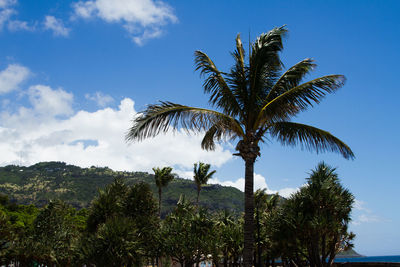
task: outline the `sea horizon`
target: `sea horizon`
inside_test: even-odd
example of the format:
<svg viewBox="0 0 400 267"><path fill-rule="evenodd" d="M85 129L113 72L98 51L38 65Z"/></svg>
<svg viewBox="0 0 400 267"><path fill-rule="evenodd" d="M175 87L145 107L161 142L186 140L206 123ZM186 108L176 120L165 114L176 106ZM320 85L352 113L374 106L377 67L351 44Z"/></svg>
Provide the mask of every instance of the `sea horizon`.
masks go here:
<svg viewBox="0 0 400 267"><path fill-rule="evenodd" d="M336 257L335 262L400 262L400 255L388 255L384 256L365 256L346 258L337 258Z"/></svg>

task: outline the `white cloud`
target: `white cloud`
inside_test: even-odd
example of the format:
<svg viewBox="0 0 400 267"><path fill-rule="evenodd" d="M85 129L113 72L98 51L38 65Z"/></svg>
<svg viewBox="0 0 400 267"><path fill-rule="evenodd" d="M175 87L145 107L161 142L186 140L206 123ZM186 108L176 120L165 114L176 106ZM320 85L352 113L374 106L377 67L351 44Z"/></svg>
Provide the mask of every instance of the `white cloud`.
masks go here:
<svg viewBox="0 0 400 267"><path fill-rule="evenodd" d="M148 139L138 143L126 144L124 138L133 117L137 113L134 109L134 103L129 97L121 101L117 109L105 108L92 112L81 110L77 112L72 112L73 96L61 89L55 90L47 86L37 85L30 87L27 93L30 106L22 106L15 112L3 111L0 116L0 165L15 164L29 165L42 161L63 161L85 167L93 165L102 166L108 166L116 170L150 171L153 166L174 166L175 172L187 172L192 170L194 162L200 161L209 162L216 166L221 166L232 158L231 152L218 146L215 152L207 152L201 149L201 135L188 135L182 131L160 135L152 139Z"/></svg>
<svg viewBox="0 0 400 267"><path fill-rule="evenodd" d="M367 213L371 213L371 211L367 208L365 206L366 203L360 200L356 199L354 201L354 207L353 207L355 210L369 212Z"/></svg>
<svg viewBox="0 0 400 267"><path fill-rule="evenodd" d="M177 22L177 18L174 13L171 7L161 1L143 0L92 0L88 1L80 1L74 4L75 16L87 19L97 17L109 23L121 23L128 32L135 43L141 46L146 40L158 37L163 33L162 27L169 23L173 23Z"/></svg>
<svg viewBox="0 0 400 267"><path fill-rule="evenodd" d="M0 94L8 93L9 92L14 90L18 88L21 83L29 77L30 73L29 69L23 66L16 64L11 64L4 70L0 72Z"/></svg>
<svg viewBox="0 0 400 267"><path fill-rule="evenodd" d="M16 0L0 0L0 30L2 29L4 24L9 20L12 15L16 13L16 12L13 7L17 2Z"/></svg>
<svg viewBox="0 0 400 267"><path fill-rule="evenodd" d="M371 214L361 214L351 223L354 225L359 225L363 223L371 223L383 222L387 221L375 215Z"/></svg>
<svg viewBox="0 0 400 267"><path fill-rule="evenodd" d="M73 95L61 89L54 90L48 86L40 85L31 86L28 91L29 99L33 107L33 111L43 116L71 115L73 112L72 104L73 100Z"/></svg>
<svg viewBox="0 0 400 267"><path fill-rule="evenodd" d="M271 190L268 186L265 179L262 175L254 173L254 192L258 189L268 189L265 191L269 194L273 194L277 193L281 196L285 197L286 198L290 197L290 195L298 191L300 189L298 188L284 188L277 190ZM220 184L224 186L231 186L236 188L242 191L244 191L245 180L244 178L240 178L235 181L220 181L216 178L212 179L211 178L209 184Z"/></svg>
<svg viewBox="0 0 400 267"><path fill-rule="evenodd" d="M12 17L16 15L17 13L15 7L17 4L17 0L0 0L0 29L1 31L5 24L6 25L10 31L21 31L19 30L34 31L36 26L32 25L32 26L28 25L28 22L19 20L12 20Z"/></svg>
<svg viewBox="0 0 400 267"><path fill-rule="evenodd" d="M55 36L61 36L66 37L69 35L70 29L65 27L63 22L61 21L63 20L58 19L53 16L46 16L44 22L44 28L47 30L51 30Z"/></svg>
<svg viewBox="0 0 400 267"><path fill-rule="evenodd" d="M23 30L28 31L35 31L36 29L35 25L29 25L28 22L24 21L17 20L13 20L8 22L8 29L11 31L19 31Z"/></svg>
<svg viewBox="0 0 400 267"><path fill-rule="evenodd" d="M105 107L111 103L115 101L114 100L110 95L104 94L101 92L97 92L93 94L85 94L85 98L89 100L93 101L100 107Z"/></svg>
<svg viewBox="0 0 400 267"><path fill-rule="evenodd" d="M355 219L350 223L356 226L357 226L364 223L372 223L387 222L390 221L386 219L376 215L371 210L366 207L366 202L356 199L355 198L353 209Z"/></svg>

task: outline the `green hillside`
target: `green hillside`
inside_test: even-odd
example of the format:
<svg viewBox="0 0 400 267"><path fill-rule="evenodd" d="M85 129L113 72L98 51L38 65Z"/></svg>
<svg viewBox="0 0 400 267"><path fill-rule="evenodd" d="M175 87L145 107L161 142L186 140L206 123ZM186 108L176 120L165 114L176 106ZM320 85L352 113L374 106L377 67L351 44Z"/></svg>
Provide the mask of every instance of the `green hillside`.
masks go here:
<svg viewBox="0 0 400 267"><path fill-rule="evenodd" d="M113 181L116 177L121 177L125 179L127 184L141 182L145 182L149 183L154 193L156 193L156 188L153 175L145 172L128 172L114 171L106 167L100 167L82 168L60 162L43 162L28 167L24 167L12 165L0 167L0 192L8 195L11 200L19 204L34 204L38 206L42 206L47 203L49 199L60 199L65 201L77 208L88 207L91 201L97 193L98 189ZM202 188L200 199L200 204L207 207L211 210L228 209L240 213L243 209L243 193L236 188L217 185L207 185ZM163 213L169 212L176 204L179 198L180 194L184 194L190 199L195 200L196 188L193 181L185 179L177 178L170 183L167 187L163 189Z"/></svg>

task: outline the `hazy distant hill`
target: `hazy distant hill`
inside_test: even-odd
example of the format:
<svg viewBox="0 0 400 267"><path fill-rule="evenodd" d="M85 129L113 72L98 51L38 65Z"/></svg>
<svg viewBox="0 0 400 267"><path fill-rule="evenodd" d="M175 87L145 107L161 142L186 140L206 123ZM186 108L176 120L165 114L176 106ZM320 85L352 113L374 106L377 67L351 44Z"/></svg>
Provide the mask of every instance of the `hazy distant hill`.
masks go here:
<svg viewBox="0 0 400 267"><path fill-rule="evenodd" d="M342 252L337 255L336 258L351 258L366 257L358 253L353 249L348 249L350 250L344 251Z"/></svg>
<svg viewBox="0 0 400 267"><path fill-rule="evenodd" d="M69 203L78 208L87 207L96 194L99 189L112 182L115 177L123 177L128 184L136 183L142 181L149 183L155 194L156 188L154 181L154 176L145 172L128 172L114 171L106 167L100 167L82 168L60 162L43 162L27 167L23 167L12 165L4 167L0 167L0 193L4 193L8 195L10 199L20 204L34 204L40 206L46 204L49 199L61 199ZM212 210L223 209L228 209L240 213L243 209L243 193L236 188L217 185L205 185L201 191L200 200L201 205L205 206ZM163 189L163 213L168 212L176 203L179 198L180 194L184 194L190 199L195 200L196 188L194 182L190 180L178 178L170 183L167 187Z"/></svg>

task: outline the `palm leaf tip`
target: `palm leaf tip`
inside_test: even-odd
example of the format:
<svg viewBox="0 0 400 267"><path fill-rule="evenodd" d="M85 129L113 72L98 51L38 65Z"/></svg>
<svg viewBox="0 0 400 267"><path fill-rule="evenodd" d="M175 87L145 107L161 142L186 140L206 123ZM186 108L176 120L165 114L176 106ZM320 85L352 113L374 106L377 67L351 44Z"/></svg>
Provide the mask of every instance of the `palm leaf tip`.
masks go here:
<svg viewBox="0 0 400 267"><path fill-rule="evenodd" d="M270 133L272 137L274 137L284 145L293 146L300 145L301 147L311 151L316 151L317 153L324 152L333 152L340 153L344 158L348 159L352 159L356 158L349 146L339 139L328 132L311 126L297 123L289 122L277 122L272 125L270 129Z"/></svg>

